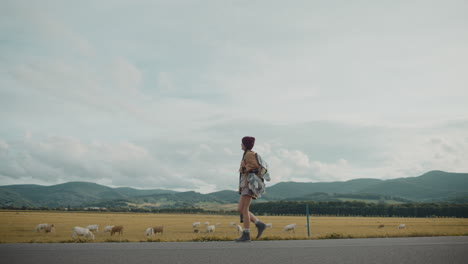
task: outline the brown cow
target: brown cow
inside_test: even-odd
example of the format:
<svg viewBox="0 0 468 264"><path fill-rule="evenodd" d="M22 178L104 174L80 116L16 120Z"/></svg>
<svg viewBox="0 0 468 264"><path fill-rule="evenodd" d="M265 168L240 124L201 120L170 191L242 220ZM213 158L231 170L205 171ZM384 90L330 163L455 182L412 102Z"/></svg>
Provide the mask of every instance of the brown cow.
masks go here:
<svg viewBox="0 0 468 264"><path fill-rule="evenodd" d="M162 235L163 231L163 226L155 226L157 227L153 227L154 233L156 234L157 233L161 233Z"/></svg>
<svg viewBox="0 0 468 264"><path fill-rule="evenodd" d="M116 226L112 227L111 232L111 236L115 233L119 233L119 235L122 235L123 233L123 229L124 227L120 225L118 226Z"/></svg>

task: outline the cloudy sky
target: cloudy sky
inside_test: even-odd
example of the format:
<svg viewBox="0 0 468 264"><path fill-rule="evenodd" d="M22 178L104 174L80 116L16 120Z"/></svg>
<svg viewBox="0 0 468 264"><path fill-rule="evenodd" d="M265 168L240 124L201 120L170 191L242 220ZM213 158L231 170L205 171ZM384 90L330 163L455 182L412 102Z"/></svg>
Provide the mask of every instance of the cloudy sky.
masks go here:
<svg viewBox="0 0 468 264"><path fill-rule="evenodd" d="M468 173L468 1L394 1L222 1L218 0L190 1L166 0L60 1L0 0L0 185L31 183L49 185L71 181L88 181L106 185L208 192L236 188L238 167L241 156L240 139L247 135L257 137L255 149L269 162L274 184L283 181L324 182L364 178L385 179L418 176L432 169Z"/></svg>

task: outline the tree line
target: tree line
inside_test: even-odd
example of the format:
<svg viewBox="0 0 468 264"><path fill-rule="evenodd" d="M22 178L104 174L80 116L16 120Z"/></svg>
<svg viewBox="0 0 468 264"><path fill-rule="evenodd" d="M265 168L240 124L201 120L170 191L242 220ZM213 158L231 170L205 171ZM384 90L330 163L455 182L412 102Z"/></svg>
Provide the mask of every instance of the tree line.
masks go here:
<svg viewBox="0 0 468 264"><path fill-rule="evenodd" d="M306 202L292 201L280 201L278 202L262 202L251 204L250 209L253 213L261 215L305 215L306 211L306 205L309 204L309 211L311 215L342 216L368 216L391 217L449 217L468 218L468 203L461 204L453 203L405 203L399 204L369 203L358 201L338 201L318 202L310 201ZM223 210L217 211L194 207L170 208L147 208L125 207L91 209L85 208L71 208L27 207L3 206L0 209L15 210L41 210L64 211L89 211L112 212L128 212L151 213L182 213L191 214L195 213L237 215L236 211Z"/></svg>
<svg viewBox="0 0 468 264"><path fill-rule="evenodd" d="M207 214L238 215L237 211L225 210L208 210L201 208L194 207L172 208L148 208L126 207L104 208L99 208L73 207L49 207L43 206L39 207L23 206L1 206L0 209L3 210L10 210L45 211L59 211L82 212L117 212L150 213L167 213L190 214L194 214L198 213Z"/></svg>
<svg viewBox="0 0 468 264"><path fill-rule="evenodd" d="M468 203L463 204L445 203L406 203L398 204L368 203L359 201L319 202L311 201L307 202L281 201L279 202L273 202L255 203L250 206L250 210L256 214L281 215L305 215L306 211L306 204L308 204L310 214L317 215L342 216L369 216L392 217L451 217L468 218Z"/></svg>

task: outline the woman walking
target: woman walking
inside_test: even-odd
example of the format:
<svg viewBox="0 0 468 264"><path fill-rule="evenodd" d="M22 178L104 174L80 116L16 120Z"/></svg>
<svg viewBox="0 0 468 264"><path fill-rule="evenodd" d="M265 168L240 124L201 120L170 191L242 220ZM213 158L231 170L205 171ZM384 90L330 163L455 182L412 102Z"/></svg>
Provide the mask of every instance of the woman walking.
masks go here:
<svg viewBox="0 0 468 264"><path fill-rule="evenodd" d="M255 138L247 136L242 139L242 150L244 151L239 170L240 174L239 185L239 190L240 198L238 206L238 211L244 224L244 229L242 233L241 237L235 240L237 242L246 242L250 241L250 222L254 223L256 227L258 232L256 238L257 240L261 236L266 227L266 225L259 220L256 216L249 211L250 204L252 199L256 199L257 197L249 188L249 184L248 179L249 173L254 173L258 171L259 165L255 154L252 150L255 142Z"/></svg>

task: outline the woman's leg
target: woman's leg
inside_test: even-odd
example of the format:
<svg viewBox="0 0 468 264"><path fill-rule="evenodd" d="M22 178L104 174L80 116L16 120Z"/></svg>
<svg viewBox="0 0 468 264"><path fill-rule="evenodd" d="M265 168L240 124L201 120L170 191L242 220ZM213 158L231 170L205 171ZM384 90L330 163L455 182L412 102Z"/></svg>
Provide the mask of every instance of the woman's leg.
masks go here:
<svg viewBox="0 0 468 264"><path fill-rule="evenodd" d="M244 233L247 234L248 241L250 241L250 222L254 223L258 230L257 239L261 236L266 227L264 223L258 221L257 217L249 211L249 208L251 203L252 197L248 195L241 195L238 206L238 212L243 215L244 228L244 232L241 238L235 240L238 241L245 241L244 237Z"/></svg>
<svg viewBox="0 0 468 264"><path fill-rule="evenodd" d="M255 223L257 219L255 215L249 211L249 217L251 222L254 223Z"/></svg>
<svg viewBox="0 0 468 264"><path fill-rule="evenodd" d="M250 222L254 223L257 221L257 217L252 213L249 210L249 209L251 202L251 197L247 195L242 195L240 198L240 200L238 206L238 212L244 216L244 226L245 228L246 226L245 222ZM251 224L247 224L249 227L250 225ZM245 198L243 200L243 197L247 197ZM247 210L247 214L246 212Z"/></svg>
<svg viewBox="0 0 468 264"><path fill-rule="evenodd" d="M249 211L249 209L251 201L252 198L248 195L241 195L238 208L239 213L243 215L244 228L250 228L251 214Z"/></svg>

